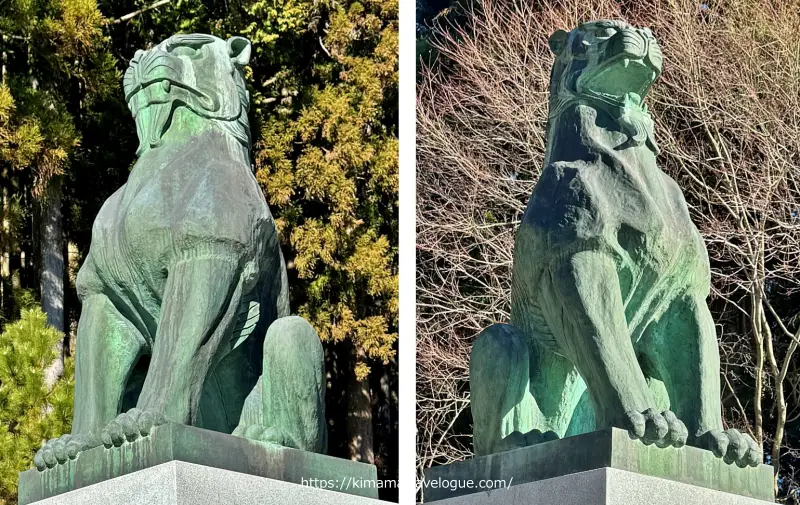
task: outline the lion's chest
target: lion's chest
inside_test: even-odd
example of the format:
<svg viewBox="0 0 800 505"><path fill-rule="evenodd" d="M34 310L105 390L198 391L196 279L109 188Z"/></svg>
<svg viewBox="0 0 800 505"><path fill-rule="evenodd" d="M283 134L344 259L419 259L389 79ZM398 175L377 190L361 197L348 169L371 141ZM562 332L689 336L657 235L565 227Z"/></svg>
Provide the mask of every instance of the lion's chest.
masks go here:
<svg viewBox="0 0 800 505"><path fill-rule="evenodd" d="M615 260L620 289L633 338L674 299L682 293L707 289L709 277L708 261L703 242L689 215L685 201L677 185L655 166L650 170L643 168L632 174L602 166L569 163L551 165L544 171L529 203L523 222L533 240L537 262L543 266L564 260L581 250L597 250L606 252Z"/></svg>
<svg viewBox="0 0 800 505"><path fill-rule="evenodd" d="M107 200L95 221L92 240L92 253L98 268L108 284L119 286L145 286L156 294L161 293L169 266L178 258L190 255L234 255L233 260L255 255L260 237L269 232L272 222L263 197L247 166L211 156L200 158L193 156L174 156L161 162L142 157L132 171L127 183Z"/></svg>
<svg viewBox="0 0 800 505"><path fill-rule="evenodd" d="M695 262L704 263L704 251L701 238L690 218L684 198L675 182L655 167L638 167L627 172L603 166L572 164L551 165L544 171L531 199L524 220L546 239L547 246L543 252L550 256L557 256L571 250L586 249L604 249L619 257L620 263L634 269L649 270L655 275L667 275L677 267Z"/></svg>

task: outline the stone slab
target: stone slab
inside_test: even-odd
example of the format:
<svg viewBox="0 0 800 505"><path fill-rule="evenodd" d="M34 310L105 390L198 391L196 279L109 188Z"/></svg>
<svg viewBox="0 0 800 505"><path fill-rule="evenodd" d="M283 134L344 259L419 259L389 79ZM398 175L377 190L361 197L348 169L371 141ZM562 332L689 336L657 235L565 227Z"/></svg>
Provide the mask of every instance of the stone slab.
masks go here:
<svg viewBox="0 0 800 505"><path fill-rule="evenodd" d="M770 502L649 476L612 468L602 468L513 486L509 488L475 492L471 494L439 500L431 500L425 499L425 503L435 503L440 505L632 505L765 505Z"/></svg>
<svg viewBox="0 0 800 505"><path fill-rule="evenodd" d="M709 451L687 446L680 448L661 448L633 439L623 430L612 428L473 459L458 463L429 468L424 474L427 481L463 480L502 480L517 485L603 468L611 468L761 500L773 502L773 468L767 465L743 468L727 464ZM444 487L426 488L426 502L478 492L464 486L453 486L457 489Z"/></svg>
<svg viewBox="0 0 800 505"><path fill-rule="evenodd" d="M296 484L312 478L327 481L358 482L360 487L339 488L339 492L371 498L378 498L376 466L313 453L276 446L216 432L178 424L169 423L153 429L150 435L116 448L97 447L79 454L77 458L42 472L33 469L19 474L19 505L25 505L64 493L174 461L178 461Z"/></svg>
<svg viewBox="0 0 800 505"><path fill-rule="evenodd" d="M377 505L390 503L369 498L302 485L179 461L172 461L36 502L36 505L252 505L293 505L300 503L308 505Z"/></svg>

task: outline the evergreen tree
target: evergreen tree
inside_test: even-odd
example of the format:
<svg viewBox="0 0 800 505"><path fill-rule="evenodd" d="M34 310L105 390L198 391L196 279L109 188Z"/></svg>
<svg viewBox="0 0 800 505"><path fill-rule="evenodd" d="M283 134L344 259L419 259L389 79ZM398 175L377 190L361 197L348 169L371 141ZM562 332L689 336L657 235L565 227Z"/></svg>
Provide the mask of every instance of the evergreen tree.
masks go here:
<svg viewBox="0 0 800 505"><path fill-rule="evenodd" d="M0 232L0 252L7 253L8 319L16 319L19 309L10 294L23 287L42 290L30 258L35 255L39 226L32 221L50 189L60 190L64 240L76 244L78 255L70 268L77 266L88 251L93 220L105 199L125 182L137 146L136 131L120 89L121 77L136 49L147 49L176 33L204 32L224 38L240 34L253 41L253 56L245 75L250 89L255 171L279 226L290 277L293 312L308 317L325 342L329 376L328 411L332 425L329 454L377 463L381 478L396 477L397 197L398 176L397 107L397 0L336 1L328 0L172 0L153 9L151 0L45 0L36 4L14 0L0 15L5 91L0 91L0 180L7 195L0 213L21 216ZM80 311L73 285L65 287L66 329ZM17 471L26 469L29 463L17 459Z"/></svg>
<svg viewBox="0 0 800 505"><path fill-rule="evenodd" d="M48 0L41 2L13 1L0 15L2 62L2 86L0 94L0 180L3 184L3 201L22 203L27 224L17 243L4 242L4 277L19 275L23 256L27 258L28 270L20 284L39 284L40 299L49 323L62 332L66 329L64 309L65 249L62 199L64 178L74 167L73 161L83 148L81 129L84 115L105 97L117 90L119 76L110 53L106 52L102 28L104 20L94 0ZM53 384L63 372L64 343L56 343L59 352L47 372L48 384ZM5 277L3 285L10 284Z"/></svg>
<svg viewBox="0 0 800 505"><path fill-rule="evenodd" d="M46 323L46 316L36 305L32 297L28 297L20 320L7 326L0 336L0 455L0 505L12 505L16 503L16 496L18 472L32 467L33 456L43 441L69 432L73 410L73 369L71 359L66 361L65 374L50 388L45 382L44 369L56 356L54 344L63 338L62 334Z"/></svg>

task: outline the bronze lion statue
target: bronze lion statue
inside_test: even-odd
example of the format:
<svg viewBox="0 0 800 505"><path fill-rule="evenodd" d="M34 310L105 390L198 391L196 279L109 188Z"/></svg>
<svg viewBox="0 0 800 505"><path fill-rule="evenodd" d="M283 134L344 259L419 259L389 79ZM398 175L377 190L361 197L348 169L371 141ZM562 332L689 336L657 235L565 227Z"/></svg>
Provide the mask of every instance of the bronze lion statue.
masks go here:
<svg viewBox="0 0 800 505"><path fill-rule="evenodd" d="M543 168L515 237L510 324L487 327L473 346L469 366L475 454L487 454L612 426L627 429L631 435L653 445L681 447L685 443L712 450L716 455L740 466L760 464L761 450L752 438L733 429L723 430L720 400L720 363L714 324L705 300L711 287L708 255L678 184L656 166L658 150L653 134L653 122L643 101L662 67L662 52L651 32L617 21L586 22L568 33L559 29L548 41L555 58L551 76L547 146Z"/></svg>
<svg viewBox="0 0 800 505"><path fill-rule="evenodd" d="M165 422L186 424L311 451L324 452L326 444L323 359L320 339L304 319L289 316L287 276L273 219L252 171L248 114L249 98L242 71L250 58L251 42L238 36L225 41L209 35L193 34L172 36L149 50L137 52L124 76L125 97L135 119L140 145L136 162L126 183L104 203L94 223L90 250L77 276L77 290L83 305L77 333L75 411L71 434L47 442L34 458L40 471L76 457L79 452L103 444L110 448L149 434L152 427Z"/></svg>

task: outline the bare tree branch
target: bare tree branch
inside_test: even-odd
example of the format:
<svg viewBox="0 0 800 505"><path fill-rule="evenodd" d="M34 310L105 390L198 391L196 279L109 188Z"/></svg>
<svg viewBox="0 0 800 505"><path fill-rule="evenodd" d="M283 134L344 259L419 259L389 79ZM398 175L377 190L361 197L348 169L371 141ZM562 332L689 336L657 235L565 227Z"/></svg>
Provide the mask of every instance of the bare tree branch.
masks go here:
<svg viewBox="0 0 800 505"><path fill-rule="evenodd" d="M171 2L173 0L159 0L151 5L130 13L113 20L107 22L106 24L119 24L127 21L141 14L159 7Z"/></svg>

